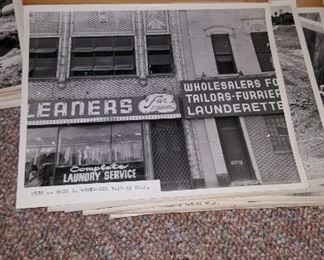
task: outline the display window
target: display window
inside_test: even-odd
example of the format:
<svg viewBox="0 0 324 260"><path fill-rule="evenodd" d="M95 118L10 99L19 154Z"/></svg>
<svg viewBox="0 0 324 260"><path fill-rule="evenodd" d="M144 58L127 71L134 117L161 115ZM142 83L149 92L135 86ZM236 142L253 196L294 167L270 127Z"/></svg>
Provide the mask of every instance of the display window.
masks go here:
<svg viewBox="0 0 324 260"><path fill-rule="evenodd" d="M137 163L144 164L142 130L142 122L129 122L125 123L120 123L97 125L83 125L54 127L32 128L28 128L28 136L26 160L26 171L25 186L45 186L52 185L55 181L55 173L59 169L76 166L80 166L99 165L117 163Z"/></svg>

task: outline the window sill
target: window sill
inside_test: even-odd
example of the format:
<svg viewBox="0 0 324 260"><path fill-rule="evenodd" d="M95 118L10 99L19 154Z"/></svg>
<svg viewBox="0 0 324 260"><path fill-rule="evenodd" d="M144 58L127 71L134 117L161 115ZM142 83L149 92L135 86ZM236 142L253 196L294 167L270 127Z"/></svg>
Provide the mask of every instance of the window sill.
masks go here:
<svg viewBox="0 0 324 260"><path fill-rule="evenodd" d="M282 150L278 151L274 151L275 154L289 154L287 153L292 154L292 150Z"/></svg>
<svg viewBox="0 0 324 260"><path fill-rule="evenodd" d="M69 80L78 80L87 79L87 80L91 79L95 80L106 79L116 79L133 78L138 79L139 77L139 76L135 74L133 75L107 75L103 76L99 75L97 76L69 76L71 77L67 78L67 82Z"/></svg>
<svg viewBox="0 0 324 260"><path fill-rule="evenodd" d="M176 73L153 73L155 74L150 74L145 77L149 78L162 77L172 77L176 76Z"/></svg>
<svg viewBox="0 0 324 260"><path fill-rule="evenodd" d="M33 78L29 77L28 80L29 82L36 81L56 81L59 79L56 77L49 77Z"/></svg>

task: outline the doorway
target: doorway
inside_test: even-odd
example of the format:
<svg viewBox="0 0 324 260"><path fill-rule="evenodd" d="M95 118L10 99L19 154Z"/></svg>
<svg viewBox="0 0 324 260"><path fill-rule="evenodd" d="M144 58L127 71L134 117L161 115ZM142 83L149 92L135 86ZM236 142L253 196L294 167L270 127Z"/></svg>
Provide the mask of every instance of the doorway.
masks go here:
<svg viewBox="0 0 324 260"><path fill-rule="evenodd" d="M231 182L239 181L256 180L255 175L250 158L244 137L238 117L225 117L223 118L217 118L216 122L218 130L223 153L227 169Z"/></svg>

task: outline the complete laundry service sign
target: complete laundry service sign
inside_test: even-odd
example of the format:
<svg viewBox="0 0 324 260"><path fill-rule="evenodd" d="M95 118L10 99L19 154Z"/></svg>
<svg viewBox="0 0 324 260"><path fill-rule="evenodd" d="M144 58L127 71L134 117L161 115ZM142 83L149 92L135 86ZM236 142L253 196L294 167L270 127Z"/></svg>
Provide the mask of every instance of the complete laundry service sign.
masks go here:
<svg viewBox="0 0 324 260"><path fill-rule="evenodd" d="M196 118L217 117L232 116L282 113L283 109L279 88L275 75L255 75L251 76L242 76L222 79L183 81L181 83L181 93L183 104L184 118Z"/></svg>
<svg viewBox="0 0 324 260"><path fill-rule="evenodd" d="M132 181L145 180L144 166L144 162L131 162L129 163L117 163L96 165L76 166L64 167L60 167L56 168L55 176L54 185L69 185L73 184L94 183L115 182Z"/></svg>

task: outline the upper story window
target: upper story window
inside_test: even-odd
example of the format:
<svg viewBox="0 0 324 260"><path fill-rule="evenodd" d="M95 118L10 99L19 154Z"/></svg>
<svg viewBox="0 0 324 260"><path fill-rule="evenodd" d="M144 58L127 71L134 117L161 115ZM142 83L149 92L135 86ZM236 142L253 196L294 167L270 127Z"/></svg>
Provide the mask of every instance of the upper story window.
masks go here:
<svg viewBox="0 0 324 260"><path fill-rule="evenodd" d="M146 37L147 43L147 48L148 64L149 74L172 73L174 72L173 56L172 49L171 39L170 35L152 35Z"/></svg>
<svg viewBox="0 0 324 260"><path fill-rule="evenodd" d="M29 65L29 78L55 78L56 76L58 50L59 38L31 38L30 41Z"/></svg>
<svg viewBox="0 0 324 260"><path fill-rule="evenodd" d="M72 39L71 60L70 72L71 76L89 76L112 75L132 75L136 74L134 40L134 36L120 36L116 37L81 37L83 38L76 37Z"/></svg>
<svg viewBox="0 0 324 260"><path fill-rule="evenodd" d="M229 36L228 34L216 34L211 36L214 54L218 71L219 74L232 74L237 73L237 69L236 67L234 58L230 41Z"/></svg>
<svg viewBox="0 0 324 260"><path fill-rule="evenodd" d="M291 147L288 132L287 127L284 116L282 115L265 115L264 117L265 121L268 131L270 140L274 151L277 152L291 152Z"/></svg>
<svg viewBox="0 0 324 260"><path fill-rule="evenodd" d="M274 71L271 52L270 45L267 32L258 32L254 33L251 33L251 35L256 54L259 62L260 67L262 72L273 71Z"/></svg>

